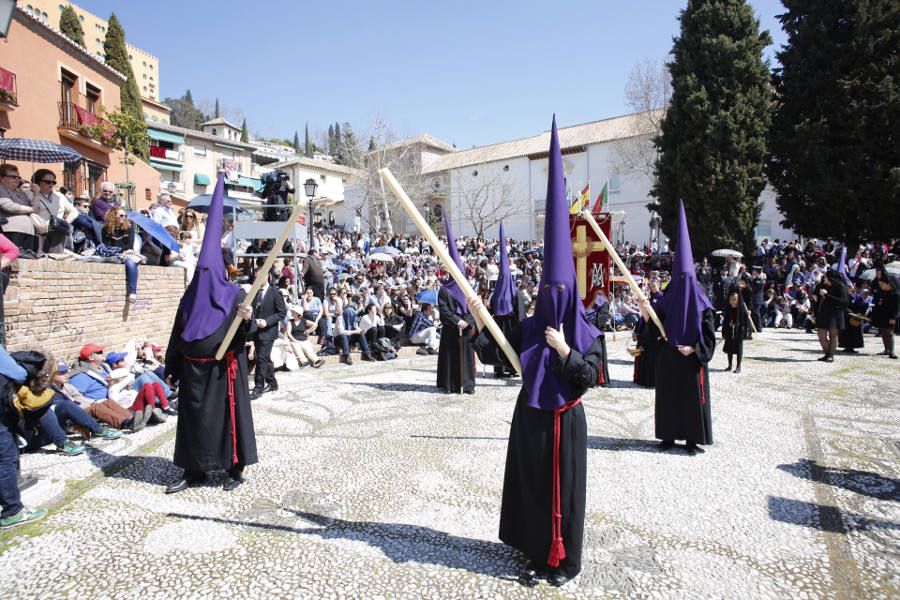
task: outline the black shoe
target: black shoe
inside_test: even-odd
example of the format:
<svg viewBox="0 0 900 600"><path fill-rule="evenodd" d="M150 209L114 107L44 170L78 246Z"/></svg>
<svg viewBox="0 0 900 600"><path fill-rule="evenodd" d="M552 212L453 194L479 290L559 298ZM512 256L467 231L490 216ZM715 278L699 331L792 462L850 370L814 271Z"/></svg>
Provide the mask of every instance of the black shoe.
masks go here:
<svg viewBox="0 0 900 600"><path fill-rule="evenodd" d="M473 395L475 394L475 390L464 390L463 394L464 393L469 395Z"/></svg>
<svg viewBox="0 0 900 600"><path fill-rule="evenodd" d="M262 393L266 393L278 391L278 389L279 389L277 384L271 384L267 386L262 390Z"/></svg>
<svg viewBox="0 0 900 600"><path fill-rule="evenodd" d="M892 353L888 355L888 358L893 359L897 359L898 357L897 355Z"/></svg>
<svg viewBox="0 0 900 600"><path fill-rule="evenodd" d="M656 446L661 450L667 450L672 449L675 445L674 440L663 440Z"/></svg>
<svg viewBox="0 0 900 600"><path fill-rule="evenodd" d="M828 354L817 359L817 361L823 362L827 362L829 358Z"/></svg>
<svg viewBox="0 0 900 600"><path fill-rule="evenodd" d="M521 568L519 572L519 579L524 583L529 583L533 582L540 572L539 566L533 560L528 560Z"/></svg>
<svg viewBox="0 0 900 600"><path fill-rule="evenodd" d="M686 446L685 447L686 452L690 455L694 455L698 453L699 449L696 443L691 442L687 442Z"/></svg>
<svg viewBox="0 0 900 600"><path fill-rule="evenodd" d="M184 490L194 484L199 483L205 480L205 474L199 475L187 472L185 472L180 479L167 486L165 490L165 494L173 494Z"/></svg>
<svg viewBox="0 0 900 600"><path fill-rule="evenodd" d="M227 492L233 491L235 489L244 482L244 478L234 478L229 475L227 475L223 486L223 490Z"/></svg>
<svg viewBox="0 0 900 600"><path fill-rule="evenodd" d="M250 393L249 396L250 400L255 400L261 397L263 393L263 389L258 388L254 388Z"/></svg>
<svg viewBox="0 0 900 600"><path fill-rule="evenodd" d="M834 359L832 355L827 355L829 356L824 357L824 362L833 363L834 361Z"/></svg>
<svg viewBox="0 0 900 600"><path fill-rule="evenodd" d="M325 361L322 359L318 359L312 365L312 367L316 368L320 368L324 363Z"/></svg>
<svg viewBox="0 0 900 600"><path fill-rule="evenodd" d="M352 365L353 363L352 357L348 354L344 362L348 365Z"/></svg>
<svg viewBox="0 0 900 600"><path fill-rule="evenodd" d="M735 373L736 374L741 372L741 371L740 367L738 367L734 369L733 373Z"/></svg>
<svg viewBox="0 0 900 600"><path fill-rule="evenodd" d="M177 416L178 415L178 411L170 405L169 408L164 409L163 412L167 415L173 416Z"/></svg>
<svg viewBox="0 0 900 600"><path fill-rule="evenodd" d="M428 354L431 355L435 355L439 354L439 350L438 349L430 348L428 350Z"/></svg>
<svg viewBox="0 0 900 600"><path fill-rule="evenodd" d="M548 584L554 587L560 587L572 579L554 570L548 574L547 579Z"/></svg>
<svg viewBox="0 0 900 600"><path fill-rule="evenodd" d="M421 355L427 355L429 354L428 349L424 347L421 347L417 349L416 354Z"/></svg>

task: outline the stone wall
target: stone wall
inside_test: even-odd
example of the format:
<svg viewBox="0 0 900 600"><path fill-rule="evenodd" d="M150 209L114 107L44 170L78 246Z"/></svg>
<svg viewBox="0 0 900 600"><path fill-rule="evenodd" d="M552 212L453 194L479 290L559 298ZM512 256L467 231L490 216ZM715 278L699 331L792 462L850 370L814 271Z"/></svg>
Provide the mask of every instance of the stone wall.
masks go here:
<svg viewBox="0 0 900 600"><path fill-rule="evenodd" d="M41 259L42 260L17 260L12 266L12 275L4 299L4 306L7 350L11 352L33 345L53 351L58 358L69 361L75 358L83 345L93 342L120 351L131 337L150 338L154 343L167 344L172 322L185 287L183 269L173 267L139 266L137 301L127 306L124 265Z"/></svg>

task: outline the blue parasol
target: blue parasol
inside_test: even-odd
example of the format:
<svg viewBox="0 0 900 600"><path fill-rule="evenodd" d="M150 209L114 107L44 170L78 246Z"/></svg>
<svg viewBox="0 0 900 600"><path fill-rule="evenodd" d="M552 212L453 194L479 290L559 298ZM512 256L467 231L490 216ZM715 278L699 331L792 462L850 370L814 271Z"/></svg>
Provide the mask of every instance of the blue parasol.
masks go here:
<svg viewBox="0 0 900 600"><path fill-rule="evenodd" d="M438 294L439 290L435 289L427 289L417 293L416 298L417 302L430 304L437 305L438 299Z"/></svg>
<svg viewBox="0 0 900 600"><path fill-rule="evenodd" d="M135 224L148 233L155 239L167 247L174 252L179 252L180 248L177 242L168 232L163 225L138 212L128 211L128 218Z"/></svg>
<svg viewBox="0 0 900 600"><path fill-rule="evenodd" d="M401 254L399 250L391 246L381 246L379 247L375 247L368 250L369 253L383 253L394 256Z"/></svg>

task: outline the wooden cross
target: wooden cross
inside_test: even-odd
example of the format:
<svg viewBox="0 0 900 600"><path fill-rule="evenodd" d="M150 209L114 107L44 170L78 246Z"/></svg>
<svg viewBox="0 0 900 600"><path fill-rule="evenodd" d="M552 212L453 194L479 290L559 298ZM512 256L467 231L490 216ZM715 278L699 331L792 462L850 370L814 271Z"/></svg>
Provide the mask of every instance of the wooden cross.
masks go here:
<svg viewBox="0 0 900 600"><path fill-rule="evenodd" d="M604 243L600 241L592 241L588 242L586 234L586 225L576 225L576 239L572 244L572 248L573 254L576 260L576 268L577 280L580 298L584 300L587 294L587 257L594 252L599 252L605 249Z"/></svg>

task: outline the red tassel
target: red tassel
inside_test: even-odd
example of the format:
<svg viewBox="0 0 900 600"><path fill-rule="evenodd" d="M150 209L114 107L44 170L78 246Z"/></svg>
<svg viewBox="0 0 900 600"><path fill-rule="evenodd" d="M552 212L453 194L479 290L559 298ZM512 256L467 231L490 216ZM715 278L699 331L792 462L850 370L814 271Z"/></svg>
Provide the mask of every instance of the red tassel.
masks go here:
<svg viewBox="0 0 900 600"><path fill-rule="evenodd" d="M558 567L561 560L565 559L566 555L562 539L558 538L552 542L547 562L550 567Z"/></svg>

